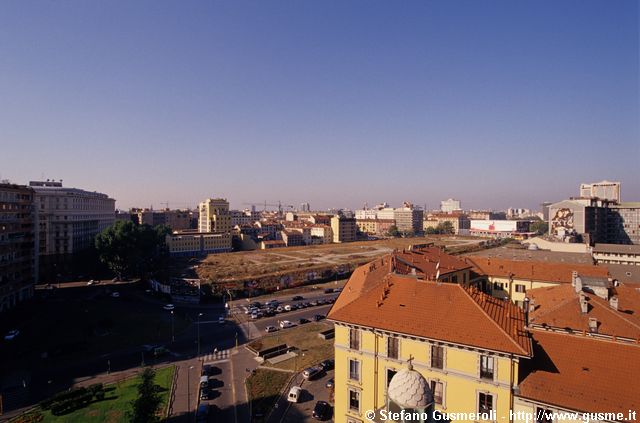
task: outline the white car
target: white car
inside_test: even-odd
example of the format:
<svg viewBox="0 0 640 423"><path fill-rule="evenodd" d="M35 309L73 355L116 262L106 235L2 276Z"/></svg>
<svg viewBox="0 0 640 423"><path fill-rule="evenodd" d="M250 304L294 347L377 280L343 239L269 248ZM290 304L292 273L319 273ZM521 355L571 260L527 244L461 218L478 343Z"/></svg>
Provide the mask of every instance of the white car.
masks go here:
<svg viewBox="0 0 640 423"><path fill-rule="evenodd" d="M91 280L87 282L87 284L88 286L93 285L95 281L93 280Z"/></svg>
<svg viewBox="0 0 640 423"><path fill-rule="evenodd" d="M289 328L295 326L295 324L290 321L286 320L280 322L280 327L284 329L285 328Z"/></svg>
<svg viewBox="0 0 640 423"><path fill-rule="evenodd" d="M172 304L167 304L162 308L165 310L170 311L175 309L175 306Z"/></svg>
<svg viewBox="0 0 640 423"><path fill-rule="evenodd" d="M10 330L4 337L5 340L12 340L20 334L19 330Z"/></svg>
<svg viewBox="0 0 640 423"><path fill-rule="evenodd" d="M278 330L279 329L274 326L267 326L265 329L266 332L269 333L274 332Z"/></svg>
<svg viewBox="0 0 640 423"><path fill-rule="evenodd" d="M285 305L284 310L286 311L290 311L292 310L292 306L290 305Z"/></svg>

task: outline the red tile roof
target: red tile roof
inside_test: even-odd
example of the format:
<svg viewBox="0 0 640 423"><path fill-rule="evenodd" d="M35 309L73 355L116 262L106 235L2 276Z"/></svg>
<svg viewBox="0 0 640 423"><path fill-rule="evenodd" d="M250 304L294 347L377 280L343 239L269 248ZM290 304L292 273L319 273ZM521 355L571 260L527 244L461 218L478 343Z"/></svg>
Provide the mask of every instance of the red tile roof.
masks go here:
<svg viewBox="0 0 640 423"><path fill-rule="evenodd" d="M534 304L534 309L530 315L530 323L549 326L557 328L570 328L577 332L589 331L589 318L595 318L598 322L598 333L614 336L635 339L640 339L640 291L632 287L621 285L612 289L612 294L618 298L618 310L614 310L606 300L588 292L583 292L588 305L587 313L582 313L579 296L572 285L564 284L551 287L539 288L527 291L527 295Z"/></svg>
<svg viewBox="0 0 640 423"><path fill-rule="evenodd" d="M521 375L524 375L519 385L520 397L556 406L562 408L584 412L619 412L627 415L629 410L640 410L640 345L619 343L586 337L534 330L532 334L534 341L534 358L521 364Z"/></svg>
<svg viewBox="0 0 640 423"><path fill-rule="evenodd" d="M434 247L420 249L411 251L404 251L394 254L404 266L414 267L430 280L435 280L437 274L443 275L471 268L472 266L464 261L456 257L443 252L440 248Z"/></svg>
<svg viewBox="0 0 640 423"><path fill-rule="evenodd" d="M390 255L356 269L329 313L328 318L335 321L463 345L526 356L531 355L531 344L527 333L524 329L524 313L512 303L491 297L472 288L467 289L458 284L427 281L391 272Z"/></svg>
<svg viewBox="0 0 640 423"><path fill-rule="evenodd" d="M519 279L560 283L572 283L572 272L576 271L582 276L609 277L608 269L604 266L577 264L552 263L536 261L522 261L476 256L467 256L465 259L473 268L475 272L480 274L497 277L508 277L513 274L514 279Z"/></svg>

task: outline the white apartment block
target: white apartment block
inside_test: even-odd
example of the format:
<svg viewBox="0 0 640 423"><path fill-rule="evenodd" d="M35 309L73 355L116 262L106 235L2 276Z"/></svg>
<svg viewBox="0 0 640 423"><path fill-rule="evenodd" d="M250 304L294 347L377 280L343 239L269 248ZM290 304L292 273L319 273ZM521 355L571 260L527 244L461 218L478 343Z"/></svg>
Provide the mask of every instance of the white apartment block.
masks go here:
<svg viewBox="0 0 640 423"><path fill-rule="evenodd" d="M35 204L38 226L37 235L40 255L72 254L89 248L93 243L96 235L115 222L115 200L105 194L87 191L75 188L66 188L62 186L62 182L46 181L31 181L29 185L35 192Z"/></svg>

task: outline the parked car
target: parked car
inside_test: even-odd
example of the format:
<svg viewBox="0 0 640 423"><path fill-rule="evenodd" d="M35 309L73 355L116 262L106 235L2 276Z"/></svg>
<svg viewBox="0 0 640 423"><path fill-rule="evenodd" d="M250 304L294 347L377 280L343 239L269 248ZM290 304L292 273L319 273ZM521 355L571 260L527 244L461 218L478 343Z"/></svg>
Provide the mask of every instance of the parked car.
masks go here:
<svg viewBox="0 0 640 423"><path fill-rule="evenodd" d="M4 337L5 340L12 340L18 336L20 332L16 329L12 330L10 330Z"/></svg>
<svg viewBox="0 0 640 423"><path fill-rule="evenodd" d="M328 359L321 362L320 365L325 371L331 370L334 368L335 364L334 360L332 359Z"/></svg>
<svg viewBox="0 0 640 423"><path fill-rule="evenodd" d="M175 306L172 304L167 304L162 308L165 310L170 311L175 309Z"/></svg>
<svg viewBox="0 0 640 423"><path fill-rule="evenodd" d="M320 420L326 420L330 418L332 414L332 408L327 402L323 401L318 401L315 406L312 415L315 419Z"/></svg>
<svg viewBox="0 0 640 423"><path fill-rule="evenodd" d="M220 316L218 319L218 323L221 324L225 324L226 322L225 318L223 317L225 316Z"/></svg>
<svg viewBox="0 0 640 423"><path fill-rule="evenodd" d="M284 307L282 306L278 306L276 309L276 313L281 313L285 311Z"/></svg>
<svg viewBox="0 0 640 423"><path fill-rule="evenodd" d="M325 316L323 315L318 314L314 315L312 319L316 322L321 320L325 318Z"/></svg>
<svg viewBox="0 0 640 423"><path fill-rule="evenodd" d="M328 388L333 388L334 386L334 379L332 378L327 381L326 386Z"/></svg>
<svg viewBox="0 0 640 423"><path fill-rule="evenodd" d="M209 389L207 388L202 388L200 391L200 400L208 400L209 398Z"/></svg>
<svg viewBox="0 0 640 423"><path fill-rule="evenodd" d="M301 296L297 295L298 296L295 296L291 299L294 301L299 301L305 299Z"/></svg>
<svg viewBox="0 0 640 423"><path fill-rule="evenodd" d="M334 289L330 288L328 288L324 290L325 295L326 294L329 294L334 292Z"/></svg>
<svg viewBox="0 0 640 423"><path fill-rule="evenodd" d="M309 320L304 318L300 318L298 322L298 324L302 325L303 324L304 324L311 322Z"/></svg>
<svg viewBox="0 0 640 423"><path fill-rule="evenodd" d="M206 423L208 419L209 409L209 407L207 403L202 403L198 406L196 416L196 422L199 423Z"/></svg>
<svg viewBox="0 0 640 423"><path fill-rule="evenodd" d="M201 371L201 376L209 376L211 371L211 365L205 364L204 364Z"/></svg>
<svg viewBox="0 0 640 423"><path fill-rule="evenodd" d="M307 380L312 380L318 377L322 374L323 370L320 366L316 366L305 369L303 373L303 377Z"/></svg>
<svg viewBox="0 0 640 423"><path fill-rule="evenodd" d="M297 403L300 399L302 392L302 388L298 386L293 386L290 390L288 395L287 397L287 401Z"/></svg>
<svg viewBox="0 0 640 423"><path fill-rule="evenodd" d="M88 287L89 286L94 284L96 282L93 280L91 280L87 282Z"/></svg>
<svg viewBox="0 0 640 423"><path fill-rule="evenodd" d="M318 304L317 300L314 300L310 302L310 306L317 306Z"/></svg>
<svg viewBox="0 0 640 423"><path fill-rule="evenodd" d="M208 389L209 385L209 379L208 375L202 375L200 379L200 387L201 389L205 388Z"/></svg>
<svg viewBox="0 0 640 423"><path fill-rule="evenodd" d="M285 328L289 328L295 326L292 322L287 320L284 320L280 322L280 327L284 329Z"/></svg>
<svg viewBox="0 0 640 423"><path fill-rule="evenodd" d="M274 332L278 330L279 329L274 326L267 326L265 329L266 332L269 333Z"/></svg>
<svg viewBox="0 0 640 423"><path fill-rule="evenodd" d="M116 291L117 292L114 292L110 295L114 298L118 298L120 297L120 293Z"/></svg>
<svg viewBox="0 0 640 423"><path fill-rule="evenodd" d="M285 304L284 310L287 311L291 311L293 309L292 306L293 305L288 304L286 306Z"/></svg>

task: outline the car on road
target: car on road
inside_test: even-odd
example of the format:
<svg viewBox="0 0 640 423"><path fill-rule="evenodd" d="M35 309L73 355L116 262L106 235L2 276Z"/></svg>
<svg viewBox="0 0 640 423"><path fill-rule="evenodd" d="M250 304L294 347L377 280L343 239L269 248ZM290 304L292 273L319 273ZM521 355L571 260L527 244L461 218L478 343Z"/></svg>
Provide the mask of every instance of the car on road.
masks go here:
<svg viewBox="0 0 640 423"><path fill-rule="evenodd" d="M172 304L167 304L162 308L165 310L170 311L175 309L175 306Z"/></svg>
<svg viewBox="0 0 640 423"><path fill-rule="evenodd" d="M318 401L316 404L312 413L313 417L318 420L327 420L331 417L332 413L332 408L327 402L323 401Z"/></svg>
<svg viewBox="0 0 640 423"><path fill-rule="evenodd" d="M285 308L282 306L278 306L275 311L277 312L275 313L281 313L285 311Z"/></svg>
<svg viewBox="0 0 640 423"><path fill-rule="evenodd" d="M284 329L285 328L290 328L295 326L295 324L290 321L286 320L284 320L280 322L280 327Z"/></svg>
<svg viewBox="0 0 640 423"><path fill-rule="evenodd" d="M16 329L12 330L10 330L4 337L5 340L12 340L18 336L20 332Z"/></svg>
<svg viewBox="0 0 640 423"><path fill-rule="evenodd" d="M312 320L316 322L321 320L325 318L325 316L323 315L317 314L313 316Z"/></svg>
<svg viewBox="0 0 640 423"><path fill-rule="evenodd" d="M303 375L304 379L308 380L312 380L318 377L322 374L323 370L320 366L316 366L305 369L303 372Z"/></svg>
<svg viewBox="0 0 640 423"><path fill-rule="evenodd" d="M278 330L279 329L274 326L267 326L265 329L266 332L269 333L274 332Z"/></svg>
<svg viewBox="0 0 640 423"><path fill-rule="evenodd" d="M89 286L94 284L96 282L93 280L91 280L87 282L88 287Z"/></svg>
<svg viewBox="0 0 640 423"><path fill-rule="evenodd" d="M332 378L327 381L326 386L328 388L333 388L334 386L334 379Z"/></svg>
<svg viewBox="0 0 640 423"><path fill-rule="evenodd" d="M298 322L299 325L305 324L310 322L311 321L305 318L300 318Z"/></svg>
<svg viewBox="0 0 640 423"><path fill-rule="evenodd" d="M220 316L218 319L218 323L221 324L225 324L226 322L225 318L223 317L225 316Z"/></svg>
<svg viewBox="0 0 640 423"><path fill-rule="evenodd" d="M301 296L297 295L298 296L295 296L291 299L294 301L299 301L305 299Z"/></svg>
<svg viewBox="0 0 640 423"><path fill-rule="evenodd" d="M319 301L315 300L310 302L310 306L317 306L318 304L318 302Z"/></svg>
<svg viewBox="0 0 640 423"><path fill-rule="evenodd" d="M117 292L114 292L110 295L114 298L118 298L120 297L120 293L116 291Z"/></svg>
<svg viewBox="0 0 640 423"><path fill-rule="evenodd" d="M326 359L320 363L320 366L326 371L331 370L334 368L335 364L334 360L332 359Z"/></svg>

